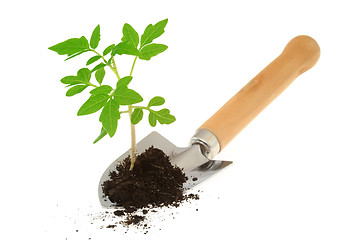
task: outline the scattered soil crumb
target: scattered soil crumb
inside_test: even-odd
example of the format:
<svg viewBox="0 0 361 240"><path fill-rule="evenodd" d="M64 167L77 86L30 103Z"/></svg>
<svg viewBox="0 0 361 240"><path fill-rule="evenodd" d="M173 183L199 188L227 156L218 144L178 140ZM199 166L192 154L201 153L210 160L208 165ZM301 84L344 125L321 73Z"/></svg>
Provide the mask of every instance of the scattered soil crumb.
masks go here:
<svg viewBox="0 0 361 240"><path fill-rule="evenodd" d="M129 225L134 224L132 225L136 225L143 221L145 218L144 216L134 215L128 215L126 220L126 224Z"/></svg>
<svg viewBox="0 0 361 240"><path fill-rule="evenodd" d="M125 215L124 211L120 210L116 210L115 212L114 210L114 215L119 216L124 216Z"/></svg>

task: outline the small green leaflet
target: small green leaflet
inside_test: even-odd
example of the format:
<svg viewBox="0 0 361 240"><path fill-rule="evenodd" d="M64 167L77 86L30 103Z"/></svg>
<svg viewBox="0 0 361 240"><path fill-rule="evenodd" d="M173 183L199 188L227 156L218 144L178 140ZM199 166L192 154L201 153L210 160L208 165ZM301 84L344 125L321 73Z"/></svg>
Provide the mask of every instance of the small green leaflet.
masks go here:
<svg viewBox="0 0 361 240"><path fill-rule="evenodd" d="M70 56L77 53L81 52L88 49L89 48L89 44L87 40L83 35L81 38L72 38L60 43L55 45L51 47L48 49L56 52L60 55L66 55Z"/></svg>
<svg viewBox="0 0 361 240"><path fill-rule="evenodd" d="M150 110L149 117L148 116L149 123L153 128L154 126L155 128L157 120L160 124L169 124L173 123L176 119L173 115L170 114L170 110L168 109L163 109L159 111L156 111Z"/></svg>
<svg viewBox="0 0 361 240"><path fill-rule="evenodd" d="M109 100L105 105L103 109L99 118L99 120L102 124L103 126L106 130L110 137L114 136L115 132L116 132L118 120L120 119L119 105L115 100L111 99L109 99Z"/></svg>
<svg viewBox="0 0 361 240"><path fill-rule="evenodd" d="M138 56L139 54L139 52L137 48L132 44L128 42L121 42L113 48L112 51L111 55L114 56L117 54L120 55L125 54L129 55Z"/></svg>
<svg viewBox="0 0 361 240"><path fill-rule="evenodd" d="M131 81L133 77L131 76L127 76L125 77L124 77L118 80L117 85L116 83L117 88L126 87L128 86Z"/></svg>
<svg viewBox="0 0 361 240"><path fill-rule="evenodd" d="M66 96L73 96L77 94L82 92L84 89L88 87L88 85L77 85L72 87L66 92Z"/></svg>
<svg viewBox="0 0 361 240"><path fill-rule="evenodd" d="M169 19L165 19L155 24L154 26L151 24L148 25L145 30L141 37L141 43L140 47L142 48L145 45L152 42L152 41L160 36L164 33L164 29L167 24L168 20Z"/></svg>
<svg viewBox="0 0 361 240"><path fill-rule="evenodd" d="M148 107L155 106L160 106L164 104L165 103L165 99L163 97L157 96L153 98L149 101L148 106Z"/></svg>
<svg viewBox="0 0 361 240"><path fill-rule="evenodd" d="M83 68L81 69L77 72L77 76L81 81L89 83L91 76L91 71L87 68Z"/></svg>
<svg viewBox="0 0 361 240"><path fill-rule="evenodd" d="M93 144L97 143L97 142L105 136L107 135L107 132L103 126L101 129L101 131L98 137L94 140Z"/></svg>
<svg viewBox="0 0 361 240"><path fill-rule="evenodd" d="M105 56L111 52L115 45L116 44L112 44L106 48L103 52L103 56Z"/></svg>
<svg viewBox="0 0 361 240"><path fill-rule="evenodd" d="M131 115L131 122L134 126L135 125L141 121L143 117L143 110L140 108L135 108L132 114Z"/></svg>
<svg viewBox="0 0 361 240"><path fill-rule="evenodd" d="M173 115L170 114L170 110L168 109L162 109L162 110L155 112L156 117L159 123L162 124L169 124L173 123L176 119Z"/></svg>
<svg viewBox="0 0 361 240"><path fill-rule="evenodd" d="M154 112L150 111L149 114L148 118L149 124L153 127L155 127L157 122L156 116Z"/></svg>
<svg viewBox="0 0 361 240"><path fill-rule="evenodd" d="M120 106L121 105L131 105L143 101L143 99L136 91L129 89L128 88L124 86L125 87L116 88L116 89L113 94L114 94L115 98L114 98Z"/></svg>
<svg viewBox="0 0 361 240"><path fill-rule="evenodd" d="M66 61L75 57L83 53L90 51L91 50L87 49L85 50L84 50L80 52L74 54L65 59L64 61Z"/></svg>
<svg viewBox="0 0 361 240"><path fill-rule="evenodd" d="M126 23L127 24L124 24L122 31L123 32L123 36L121 40L124 42L128 42L134 46L137 49L139 42L139 36L137 32L136 32L132 26Z"/></svg>
<svg viewBox="0 0 361 240"><path fill-rule="evenodd" d="M90 85L90 82L91 74L90 70L86 68L82 68L77 72L77 76L67 76L61 79L61 82L70 86L80 84Z"/></svg>
<svg viewBox="0 0 361 240"><path fill-rule="evenodd" d="M94 95L101 94L108 94L114 89L111 86L107 85L104 85L100 86L90 91L90 94Z"/></svg>
<svg viewBox="0 0 361 240"><path fill-rule="evenodd" d="M102 57L98 55L95 56L91 57L87 62L86 64L87 66L97 61Z"/></svg>
<svg viewBox="0 0 361 240"><path fill-rule="evenodd" d="M64 84L68 84L69 86L79 84L84 84L86 83L82 81L76 76L65 76L67 77L63 77L60 81Z"/></svg>
<svg viewBox="0 0 361 240"><path fill-rule="evenodd" d="M157 44L153 43L145 46L141 49L139 56L139 58L145 60L149 60L153 57L159 54L160 53L164 52L168 47L165 45L161 44Z"/></svg>
<svg viewBox="0 0 361 240"><path fill-rule="evenodd" d="M102 84L105 74L105 69L103 68L99 68L101 69L96 70L95 77L97 81L100 85Z"/></svg>
<svg viewBox="0 0 361 240"><path fill-rule="evenodd" d="M103 63L100 63L92 69L91 72L93 72L105 67L106 65L107 67L107 65Z"/></svg>
<svg viewBox="0 0 361 240"><path fill-rule="evenodd" d="M91 36L90 43L90 47L94 49L97 48L98 45L100 40L100 25L96 25L98 26L93 30L93 32Z"/></svg>
<svg viewBox="0 0 361 240"><path fill-rule="evenodd" d="M102 108L106 103L109 97L107 94L99 94L95 95L91 95L89 99L82 105L78 112L78 116L90 114L96 112Z"/></svg>

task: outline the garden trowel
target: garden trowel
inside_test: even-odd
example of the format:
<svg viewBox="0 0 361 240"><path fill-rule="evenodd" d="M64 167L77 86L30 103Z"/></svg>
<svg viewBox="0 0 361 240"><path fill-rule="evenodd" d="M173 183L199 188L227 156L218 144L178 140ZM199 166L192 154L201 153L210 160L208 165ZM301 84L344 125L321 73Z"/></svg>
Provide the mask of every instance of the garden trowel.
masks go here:
<svg viewBox="0 0 361 240"><path fill-rule="evenodd" d="M188 179L184 186L185 189L189 189L205 180L226 167L233 162L227 161L211 160L244 128L267 106L278 96L300 75L315 65L319 58L320 54L320 49L316 41L307 36L302 35L294 38L288 43L281 54L237 93L210 118L202 125L198 129L195 134L191 139L189 147L183 148L178 147L157 132L152 132L137 144L137 151L142 152L151 146L163 150L170 158L171 163L176 166L182 168ZM102 189L102 184L109 179L109 173L115 170L117 165L130 154L130 150L122 155L109 166L102 176L98 188L101 205L105 207L110 207L115 206L104 195Z"/></svg>

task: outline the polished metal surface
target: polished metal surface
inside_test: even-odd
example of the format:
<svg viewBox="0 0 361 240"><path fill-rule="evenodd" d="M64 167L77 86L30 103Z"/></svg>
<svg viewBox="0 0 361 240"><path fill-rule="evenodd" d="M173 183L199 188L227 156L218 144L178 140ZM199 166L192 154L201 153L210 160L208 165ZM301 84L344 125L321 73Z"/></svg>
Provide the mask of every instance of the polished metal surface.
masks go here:
<svg viewBox="0 0 361 240"><path fill-rule="evenodd" d="M201 148L203 153L207 158L212 159L220 152L220 144L217 138L213 133L206 129L198 129L191 139L191 145L196 144L202 145L201 146Z"/></svg>
<svg viewBox="0 0 361 240"><path fill-rule="evenodd" d="M165 154L169 156L171 163L175 166L181 167L188 178L187 182L183 185L184 189L188 190L202 182L232 163L228 161L223 161L211 160L203 155L204 149L202 152L203 145L200 145L195 142L190 146L185 148L180 148L175 145L157 132L153 132L137 143L137 153L141 153L151 146L163 150ZM98 188L98 194L100 202L103 207L115 207L115 205L103 194L102 185L105 181L109 180L109 173L116 170L116 166L128 156L130 155L130 150L128 150L111 164L104 172L100 180Z"/></svg>

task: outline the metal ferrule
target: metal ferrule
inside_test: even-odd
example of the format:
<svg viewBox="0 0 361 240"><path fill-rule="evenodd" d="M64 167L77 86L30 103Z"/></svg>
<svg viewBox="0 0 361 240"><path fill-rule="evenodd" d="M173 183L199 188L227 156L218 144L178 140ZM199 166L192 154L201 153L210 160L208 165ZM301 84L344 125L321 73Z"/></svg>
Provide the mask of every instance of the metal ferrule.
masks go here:
<svg viewBox="0 0 361 240"><path fill-rule="evenodd" d="M220 152L220 144L217 138L213 133L206 129L198 129L197 131L191 139L191 145L195 144L199 144L201 146L202 152L207 158L212 159Z"/></svg>

